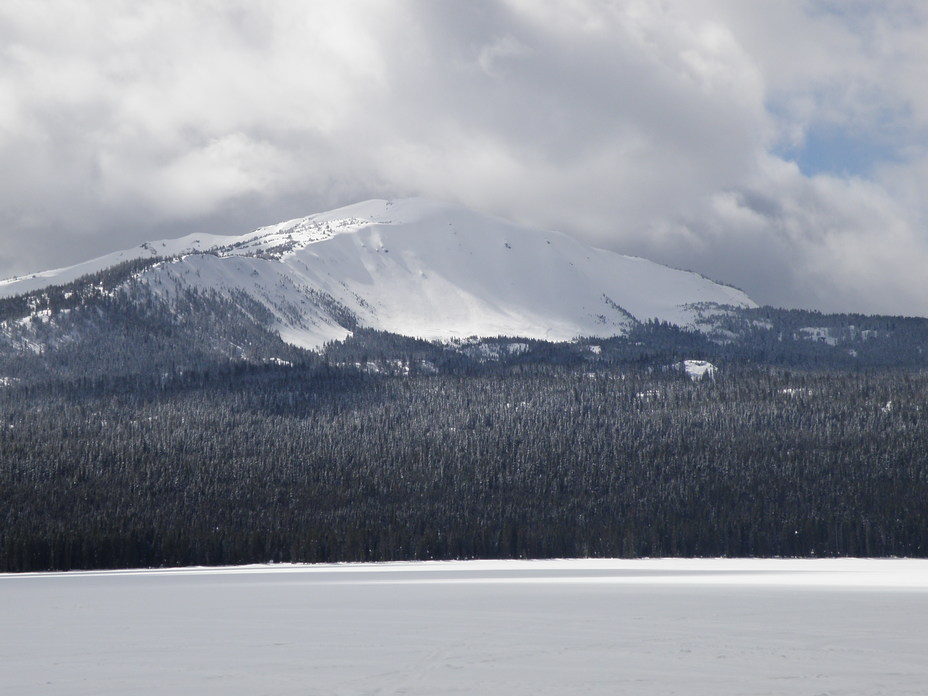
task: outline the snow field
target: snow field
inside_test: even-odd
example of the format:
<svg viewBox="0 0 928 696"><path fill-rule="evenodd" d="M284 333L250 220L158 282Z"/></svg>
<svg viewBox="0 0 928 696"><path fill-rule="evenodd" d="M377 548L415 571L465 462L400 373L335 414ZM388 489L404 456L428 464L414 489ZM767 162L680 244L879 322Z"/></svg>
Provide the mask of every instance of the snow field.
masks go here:
<svg viewBox="0 0 928 696"><path fill-rule="evenodd" d="M928 683L928 631L928 562L912 560L612 560L415 563L359 565L284 566L0 575L0 682L10 694L692 694L809 694L925 694Z"/></svg>

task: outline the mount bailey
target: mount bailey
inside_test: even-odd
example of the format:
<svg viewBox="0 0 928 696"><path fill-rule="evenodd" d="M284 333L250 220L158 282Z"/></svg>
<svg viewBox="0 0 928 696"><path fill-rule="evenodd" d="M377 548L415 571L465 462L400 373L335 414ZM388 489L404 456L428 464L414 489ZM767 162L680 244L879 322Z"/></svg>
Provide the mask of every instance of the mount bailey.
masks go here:
<svg viewBox="0 0 928 696"><path fill-rule="evenodd" d="M695 273L676 270L649 261L587 246L561 233L528 228L451 205L418 199L372 200L262 228L240 236L194 235L179 239L151 242L71 267L0 281L0 297L24 300L22 316L7 315L5 335L14 336L16 325L48 322L55 308L35 300L51 288L63 288L57 305L66 313L70 296L95 287L107 293L129 293L135 302L159 303L180 313L185 292L207 293L231 303L290 345L316 350L329 341L342 339L360 327L431 340L445 340L472 337L514 336L555 341L626 334L636 324L654 319L683 327L696 327L700 318L726 307L750 308L758 306L741 291L711 281ZM22 342L40 345L26 330L18 332Z"/></svg>

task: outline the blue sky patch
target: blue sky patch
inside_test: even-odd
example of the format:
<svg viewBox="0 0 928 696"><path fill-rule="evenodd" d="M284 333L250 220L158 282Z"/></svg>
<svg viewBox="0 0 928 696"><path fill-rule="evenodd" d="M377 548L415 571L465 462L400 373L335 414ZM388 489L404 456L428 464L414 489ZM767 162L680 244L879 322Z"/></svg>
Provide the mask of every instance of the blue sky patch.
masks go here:
<svg viewBox="0 0 928 696"><path fill-rule="evenodd" d="M896 162L900 160L898 151L889 138L881 137L872 131L854 132L834 127L813 126L806 134L805 141L802 146L785 149L777 154L787 159L795 161L805 175L830 174L841 176L869 177L876 166L889 162Z"/></svg>

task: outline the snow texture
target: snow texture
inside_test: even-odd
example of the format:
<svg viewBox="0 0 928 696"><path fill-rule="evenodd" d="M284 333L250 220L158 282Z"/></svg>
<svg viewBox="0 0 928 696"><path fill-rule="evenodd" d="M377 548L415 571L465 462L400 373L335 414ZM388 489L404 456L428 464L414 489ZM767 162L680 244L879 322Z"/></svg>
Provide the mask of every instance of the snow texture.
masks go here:
<svg viewBox="0 0 928 696"><path fill-rule="evenodd" d="M357 565L280 566L0 575L0 680L6 693L22 695L225 694L590 694L787 695L924 694L928 678L928 633L923 628L928 609L928 562L920 560L666 560L491 561Z"/></svg>
<svg viewBox="0 0 928 696"><path fill-rule="evenodd" d="M693 381L697 381L706 377L713 378L717 371L717 367L708 361L687 359L675 366L679 369L682 369Z"/></svg>
<svg viewBox="0 0 928 696"><path fill-rule="evenodd" d="M165 299L187 287L208 288L231 294L239 290L266 306L276 319L275 328L286 342L314 349L330 340L343 338L350 332L337 317L348 313L362 326L435 340L506 335L562 341L578 337L622 335L636 322L657 319L682 326L694 326L700 311L717 306L756 307L742 291L712 282L695 273L672 269L646 260L590 247L560 233L523 227L456 206L419 199L373 200L256 230L243 236L202 235L148 243L72 267L0 282L0 298L66 282L126 260L156 256L181 256L141 272L140 279Z"/></svg>

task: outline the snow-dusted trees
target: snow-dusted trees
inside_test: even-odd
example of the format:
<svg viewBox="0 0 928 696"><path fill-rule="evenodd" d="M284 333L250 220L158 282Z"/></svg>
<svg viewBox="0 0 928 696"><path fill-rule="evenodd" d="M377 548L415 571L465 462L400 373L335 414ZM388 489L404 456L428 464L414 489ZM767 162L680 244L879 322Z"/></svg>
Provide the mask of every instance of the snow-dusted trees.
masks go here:
<svg viewBox="0 0 928 696"><path fill-rule="evenodd" d="M327 561L486 557L718 555L928 555L928 377L917 372L821 373L728 365L715 380L694 383L676 372L560 366L548 363L434 374L380 375L334 366L233 365L175 375L167 380L107 377L0 388L0 568L12 570L278 561ZM403 344L408 356L429 347Z"/></svg>

